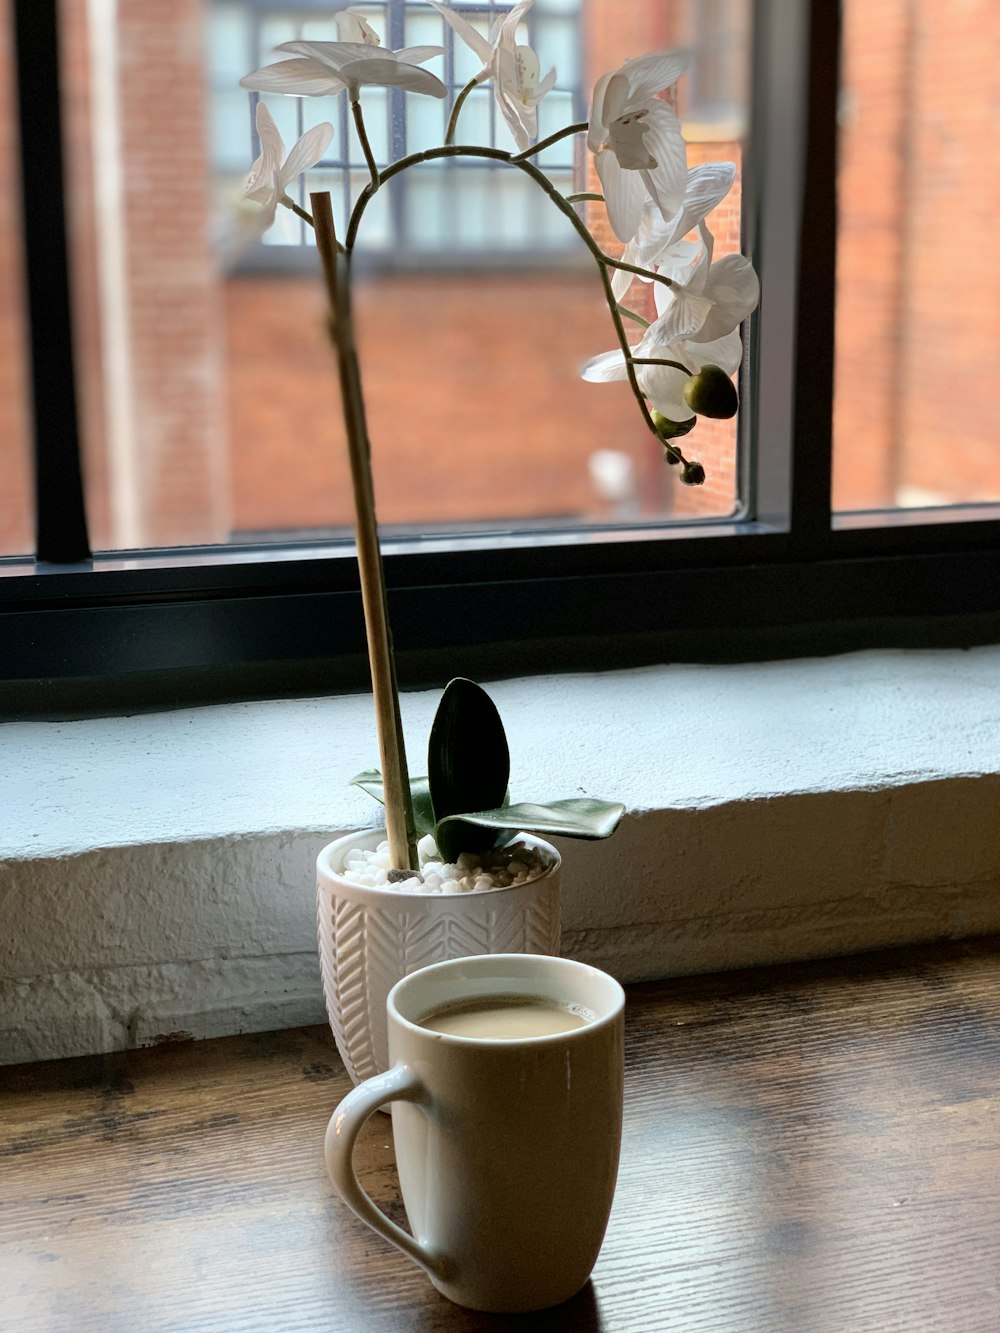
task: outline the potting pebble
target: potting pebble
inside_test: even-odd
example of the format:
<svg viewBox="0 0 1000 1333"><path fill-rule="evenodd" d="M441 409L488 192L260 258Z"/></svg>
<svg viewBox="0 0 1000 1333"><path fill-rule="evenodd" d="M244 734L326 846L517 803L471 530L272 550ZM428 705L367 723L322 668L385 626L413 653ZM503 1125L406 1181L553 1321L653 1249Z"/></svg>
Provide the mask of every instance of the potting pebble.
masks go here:
<svg viewBox="0 0 1000 1333"><path fill-rule="evenodd" d="M382 840L374 850L352 849L345 858L344 875L353 883L367 887L382 887L400 892L450 894L485 891L524 883L539 876L548 866L538 849L517 841L486 853L461 853L454 864L443 863L432 837L427 835L418 843L419 871L407 871L392 868L388 842Z"/></svg>

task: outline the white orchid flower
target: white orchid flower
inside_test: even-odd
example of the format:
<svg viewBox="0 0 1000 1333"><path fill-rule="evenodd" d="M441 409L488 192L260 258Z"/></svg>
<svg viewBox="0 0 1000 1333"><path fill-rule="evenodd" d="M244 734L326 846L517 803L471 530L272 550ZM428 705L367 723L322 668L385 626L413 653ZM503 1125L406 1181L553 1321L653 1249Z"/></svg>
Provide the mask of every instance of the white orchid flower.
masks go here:
<svg viewBox="0 0 1000 1333"><path fill-rule="evenodd" d="M665 219L670 219L683 204L686 180L686 148L673 107L654 95L672 86L688 66L688 57L679 51L649 54L625 62L617 71L603 76L594 87L587 145L593 151L611 227L620 241L630 242L637 232L647 198L651 199Z"/></svg>
<svg viewBox="0 0 1000 1333"><path fill-rule="evenodd" d="M539 58L530 46L516 44L516 29L534 0L520 0L504 15L493 20L488 37L484 37L466 18L437 0L428 0L484 65L473 81L480 83L492 78L497 105L521 152L527 150L537 133L537 106L555 84L556 72L553 67L541 80Z"/></svg>
<svg viewBox="0 0 1000 1333"><path fill-rule="evenodd" d="M245 184L244 197L264 206L251 227L255 235L261 235L274 223L277 210L291 181L302 172L314 166L323 156L332 139L334 131L332 124L324 122L305 132L286 156L283 140L266 105L259 101L256 108L255 119L262 152L253 165Z"/></svg>
<svg viewBox="0 0 1000 1333"><path fill-rule="evenodd" d="M346 42L358 43L377 46L381 45L379 36L362 15L349 8L330 15L336 24L339 40Z"/></svg>
<svg viewBox="0 0 1000 1333"><path fill-rule="evenodd" d="M718 366L729 376L738 370L743 353L739 325L755 309L759 299L759 282L750 261L741 255L731 255L713 263L714 238L703 220L699 225L701 244L688 280L669 288L660 282L653 285L658 316L631 351L633 358L675 361L684 367L638 364L634 368L640 390L654 408L671 421L687 420L693 415L682 394L689 377L708 365ZM593 383L628 379L624 354L618 350L597 356L582 369L582 378Z"/></svg>
<svg viewBox="0 0 1000 1333"><path fill-rule="evenodd" d="M698 227L703 247L688 281L675 280L671 288L657 282L654 296L659 317L653 326L665 343L685 338L699 343L712 342L735 330L758 305L760 291L758 278L749 259L736 253L713 263L714 238L703 219Z"/></svg>
<svg viewBox="0 0 1000 1333"><path fill-rule="evenodd" d="M679 209L669 218L665 218L659 208L649 199L644 205L638 229L622 255L624 262L650 269L658 265L667 266L690 264L691 250L683 239L704 220L728 193L735 179L736 167L729 161L701 165L688 170L684 197ZM616 300L621 300L636 277L647 283L649 279L619 269L614 272L612 286ZM696 249L700 252L702 244L698 241ZM669 270L665 276L675 276Z"/></svg>
<svg viewBox="0 0 1000 1333"><path fill-rule="evenodd" d="M655 324L647 330L642 340L631 348L633 357L666 359L680 363L685 369L662 365L636 365L634 369L640 391L654 409L673 422L687 421L694 415L684 398L683 390L689 378L707 365L717 365L730 376L738 370L742 357L742 342L738 329L713 342L695 342L683 339L668 343L662 342ZM581 371L582 378L590 382L625 381L628 377L623 353L617 349L594 358Z"/></svg>
<svg viewBox="0 0 1000 1333"><path fill-rule="evenodd" d="M365 40L361 42L343 41L293 41L279 45L276 50L289 52L299 58L282 61L255 71L240 80L241 86L254 90L297 96L335 95L346 88L351 101L357 101L363 85L393 86L443 99L447 93L445 86L435 75L419 67L420 63L444 53L440 46L415 46L394 51Z"/></svg>

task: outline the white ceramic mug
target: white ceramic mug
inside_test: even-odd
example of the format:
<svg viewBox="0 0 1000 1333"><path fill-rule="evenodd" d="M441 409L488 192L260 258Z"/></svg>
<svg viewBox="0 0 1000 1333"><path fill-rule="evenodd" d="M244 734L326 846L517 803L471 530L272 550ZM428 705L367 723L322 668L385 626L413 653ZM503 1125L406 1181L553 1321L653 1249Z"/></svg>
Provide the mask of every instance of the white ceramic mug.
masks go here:
<svg viewBox="0 0 1000 1333"><path fill-rule="evenodd" d="M543 955L495 954L453 960L425 967L395 984L387 999L390 1069L355 1088L333 1113L326 1135L326 1162L334 1186L357 1215L421 1266L439 1292L460 1305L494 1314L540 1310L568 1299L584 1286L597 1258L611 1208L617 1173L622 1121L624 993L618 982L596 968L571 960ZM588 1012L585 1023L567 1032L504 1039L447 1035L419 1025L429 1014L467 1000L513 996L537 997ZM394 1224L374 1205L357 1180L352 1161L354 1142L367 1116L390 1101L399 1180L413 1236Z"/></svg>

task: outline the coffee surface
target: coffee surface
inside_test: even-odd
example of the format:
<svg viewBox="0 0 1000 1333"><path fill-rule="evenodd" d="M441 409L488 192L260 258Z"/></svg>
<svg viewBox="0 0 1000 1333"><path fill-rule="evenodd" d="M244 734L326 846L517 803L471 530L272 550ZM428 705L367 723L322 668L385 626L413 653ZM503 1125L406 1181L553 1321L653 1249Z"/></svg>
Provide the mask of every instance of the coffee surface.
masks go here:
<svg viewBox="0 0 1000 1333"><path fill-rule="evenodd" d="M460 1002L440 1008L420 1020L420 1026L443 1034L472 1038L509 1040L559 1034L576 1029L593 1020L594 1015L578 1007L535 996L512 995L508 996L488 996Z"/></svg>

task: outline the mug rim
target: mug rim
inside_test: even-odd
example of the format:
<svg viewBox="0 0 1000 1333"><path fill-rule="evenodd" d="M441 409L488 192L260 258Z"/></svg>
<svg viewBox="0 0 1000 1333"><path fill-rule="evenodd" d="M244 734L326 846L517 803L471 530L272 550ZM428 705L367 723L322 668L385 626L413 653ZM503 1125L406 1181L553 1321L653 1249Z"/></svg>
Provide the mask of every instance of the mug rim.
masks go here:
<svg viewBox="0 0 1000 1333"><path fill-rule="evenodd" d="M472 955L429 964L400 979L389 991L386 1002L388 1020L399 1024L407 1033L420 1039L471 1048L510 1048L514 1046L535 1046L585 1039L587 1035L618 1021L624 1010L626 998L622 984L608 973L594 965L556 955L517 952ZM418 985L430 974L512 962L537 960L582 975L596 976L612 988L612 1001L594 1020L565 1031L532 1036L503 1038L460 1035L431 1030L401 1013L397 1005L397 992L404 991L411 984ZM432 1007L424 1017L436 1011Z"/></svg>

